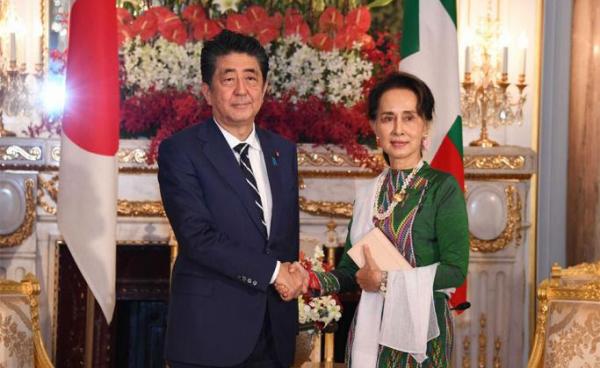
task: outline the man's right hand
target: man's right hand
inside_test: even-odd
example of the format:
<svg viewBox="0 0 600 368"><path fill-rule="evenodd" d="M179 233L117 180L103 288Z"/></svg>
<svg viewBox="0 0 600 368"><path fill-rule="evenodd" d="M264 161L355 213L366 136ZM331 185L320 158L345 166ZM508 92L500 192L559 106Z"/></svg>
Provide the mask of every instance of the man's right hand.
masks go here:
<svg viewBox="0 0 600 368"><path fill-rule="evenodd" d="M280 295L283 300L288 301L296 298L303 293L307 291L308 285L308 272L297 262L293 264L286 262L287 263L282 263L277 277L275 281L275 286Z"/></svg>

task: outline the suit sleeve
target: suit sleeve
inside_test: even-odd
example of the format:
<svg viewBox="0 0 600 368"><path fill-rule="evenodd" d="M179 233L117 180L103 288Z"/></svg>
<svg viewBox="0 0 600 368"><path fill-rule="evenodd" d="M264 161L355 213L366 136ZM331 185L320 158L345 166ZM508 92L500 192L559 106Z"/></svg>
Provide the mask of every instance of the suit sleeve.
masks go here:
<svg viewBox="0 0 600 368"><path fill-rule="evenodd" d="M249 287L265 291L268 287L276 265L276 260L273 256L250 251L231 239L224 233L218 231L211 214L206 206L205 194L196 175L194 167L188 155L171 140L167 139L160 144L158 162L159 167L158 178L164 208L179 244L179 252L188 259L192 260L200 266L240 282ZM249 279L256 281L256 285L250 282L245 282Z"/></svg>

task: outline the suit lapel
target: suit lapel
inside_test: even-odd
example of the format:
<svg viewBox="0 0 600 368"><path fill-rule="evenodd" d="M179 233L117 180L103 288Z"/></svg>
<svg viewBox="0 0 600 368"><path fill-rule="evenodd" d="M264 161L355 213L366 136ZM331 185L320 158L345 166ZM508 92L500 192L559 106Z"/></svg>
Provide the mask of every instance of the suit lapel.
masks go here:
<svg viewBox="0 0 600 368"><path fill-rule="evenodd" d="M270 238L273 239L274 235L278 228L279 221L281 220L282 186L280 170L277 165L279 159L277 150L269 136L260 128L256 127L256 131L260 142L267 170L272 199L272 211L270 233Z"/></svg>
<svg viewBox="0 0 600 368"><path fill-rule="evenodd" d="M258 230L267 238L266 234L247 184L240 169L239 164L223 135L219 130L212 118L204 124L205 135L200 134L199 138L205 142L203 146L203 153L212 164L219 174L233 189L239 197Z"/></svg>

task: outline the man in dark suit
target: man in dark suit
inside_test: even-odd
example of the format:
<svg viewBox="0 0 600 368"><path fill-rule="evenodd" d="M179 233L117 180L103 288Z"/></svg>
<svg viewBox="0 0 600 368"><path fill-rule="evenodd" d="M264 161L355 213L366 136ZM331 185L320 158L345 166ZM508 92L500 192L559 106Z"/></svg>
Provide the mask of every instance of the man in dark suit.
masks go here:
<svg viewBox="0 0 600 368"><path fill-rule="evenodd" d="M201 57L202 93L212 108L213 118L175 134L161 142L158 159L159 169L158 178L165 210L180 246L173 272L166 340L166 358L171 367L288 367L292 364L297 328L297 303L284 301L297 296L306 285L305 275L288 268L298 257L299 235L299 214L296 146L281 137L256 126L253 121L263 102L268 71L268 57L256 39L224 30L220 35L204 44ZM289 292L281 298L274 288L276 283Z"/></svg>

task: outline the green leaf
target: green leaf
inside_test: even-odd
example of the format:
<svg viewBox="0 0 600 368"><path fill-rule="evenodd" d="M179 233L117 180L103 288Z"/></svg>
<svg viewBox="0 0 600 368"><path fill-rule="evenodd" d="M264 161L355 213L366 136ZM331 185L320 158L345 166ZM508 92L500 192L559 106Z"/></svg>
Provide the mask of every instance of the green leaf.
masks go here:
<svg viewBox="0 0 600 368"><path fill-rule="evenodd" d="M374 8L379 7L383 7L388 5L394 0L376 0L367 5L367 7L371 9Z"/></svg>

